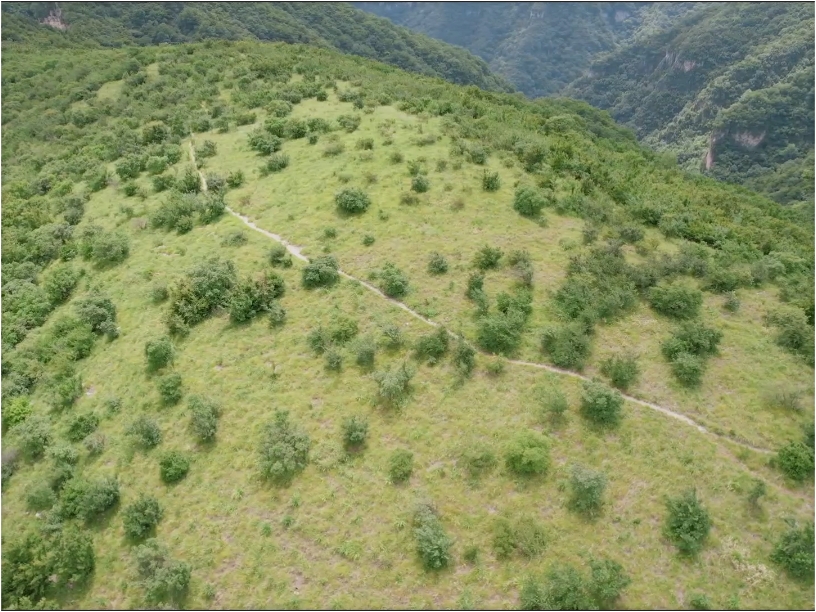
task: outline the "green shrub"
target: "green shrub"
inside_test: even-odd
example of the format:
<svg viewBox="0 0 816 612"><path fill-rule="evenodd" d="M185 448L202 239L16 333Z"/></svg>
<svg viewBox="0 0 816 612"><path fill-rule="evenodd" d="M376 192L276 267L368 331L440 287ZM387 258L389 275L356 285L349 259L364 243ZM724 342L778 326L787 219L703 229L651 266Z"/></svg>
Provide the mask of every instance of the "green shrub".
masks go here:
<svg viewBox="0 0 816 612"><path fill-rule="evenodd" d="M541 341L542 350L549 356L551 362L556 366L562 368L578 370L582 369L591 349L591 342L582 323L570 323L565 325L552 326L544 330Z"/></svg>
<svg viewBox="0 0 816 612"><path fill-rule="evenodd" d="M263 477L279 483L286 483L305 468L308 463L311 444L310 436L299 426L290 422L287 411L276 410L274 420L266 425L260 448L260 466Z"/></svg>
<svg viewBox="0 0 816 612"><path fill-rule="evenodd" d="M372 338L368 337L365 337L358 340L354 348L355 352L355 363L362 368L370 368L374 365L376 353L376 344Z"/></svg>
<svg viewBox="0 0 816 612"><path fill-rule="evenodd" d="M586 610L597 609L597 605L592 598L585 580L574 568L568 565L556 565L548 571L546 587L542 587L533 581L529 579L522 588L521 596L522 610L539 610L543 609L560 610Z"/></svg>
<svg viewBox="0 0 816 612"><path fill-rule="evenodd" d="M184 277L178 280L171 289L171 305L167 319L171 332L183 326L195 325L210 316L215 309L227 306L231 291L236 282L235 267L231 261L215 258L211 258L193 266Z"/></svg>
<svg viewBox="0 0 816 612"><path fill-rule="evenodd" d="M106 439L104 435L98 432L97 432L86 437L83 443L90 456L95 456L101 454L104 450L106 443Z"/></svg>
<svg viewBox="0 0 816 612"><path fill-rule="evenodd" d="M514 352L519 345L525 321L523 315L517 311L513 310L507 313L500 312L480 317L477 335L477 342L480 347L489 352L508 355ZM475 296L479 297L479 292L474 292Z"/></svg>
<svg viewBox="0 0 816 612"><path fill-rule="evenodd" d="M158 381L158 390L164 406L171 406L177 404L181 399L183 394L181 374L175 372L162 376Z"/></svg>
<svg viewBox="0 0 816 612"><path fill-rule="evenodd" d="M373 150L374 146L374 142L372 138L361 138L356 143L356 148L360 150Z"/></svg>
<svg viewBox="0 0 816 612"><path fill-rule="evenodd" d="M302 270L302 279L304 287L308 289L324 286L330 286L334 284L339 280L338 265L336 259L332 256L319 256L310 261Z"/></svg>
<svg viewBox="0 0 816 612"><path fill-rule="evenodd" d="M76 448L69 444L65 443L61 443L48 448L48 457L53 460L56 465L75 465L79 459L79 453Z"/></svg>
<svg viewBox="0 0 816 612"><path fill-rule="evenodd" d="M717 293L724 293L733 292L742 285L745 284L738 274L732 270L720 266L709 269L706 275L707 282L704 287L707 290Z"/></svg>
<svg viewBox="0 0 816 612"><path fill-rule="evenodd" d="M403 363L392 370L377 372L372 376L377 384L377 399L379 403L389 407L400 407L407 400L411 390L410 384L415 374L415 370L408 363Z"/></svg>
<svg viewBox="0 0 816 612"><path fill-rule="evenodd" d="M447 330L440 326L437 330L421 337L417 341L415 347L415 357L421 361L425 361L432 365L438 362L447 353L449 346L449 336Z"/></svg>
<svg viewBox="0 0 816 612"><path fill-rule="evenodd" d="M402 153L398 151L392 151L388 157L389 161L394 164L402 163L404 161L404 157Z"/></svg>
<svg viewBox="0 0 816 612"><path fill-rule="evenodd" d="M98 480L88 481L77 478L71 479L65 486L60 497L60 514L66 518L79 518L87 521L91 521L115 506L119 501L120 493L118 479L109 477L104 477Z"/></svg>
<svg viewBox="0 0 816 612"><path fill-rule="evenodd" d="M307 342L312 350L317 354L323 354L331 345L331 337L329 331L320 326L312 330L307 336Z"/></svg>
<svg viewBox="0 0 816 612"><path fill-rule="evenodd" d="M570 509L585 516L594 517L600 513L603 505L603 496L606 488L607 480L604 474L576 464L572 469L570 479L571 496L569 502Z"/></svg>
<svg viewBox="0 0 816 612"><path fill-rule="evenodd" d="M613 427L618 425L622 416L623 398L618 391L609 388L599 382L593 381L584 381L582 385L581 404L581 412L582 416L596 425L607 427Z"/></svg>
<svg viewBox="0 0 816 612"><path fill-rule="evenodd" d="M690 596L689 600L689 604L692 610L711 610L712 606L711 602L705 594L695 593Z"/></svg>
<svg viewBox="0 0 816 612"><path fill-rule="evenodd" d="M547 202L543 195L537 190L531 187L521 186L515 192L513 206L514 210L520 214L527 217L537 217L545 206Z"/></svg>
<svg viewBox="0 0 816 612"><path fill-rule="evenodd" d="M620 238L624 243L633 244L641 241L644 237L644 232L642 228L634 225L627 225L620 228L618 231Z"/></svg>
<svg viewBox="0 0 816 612"><path fill-rule="evenodd" d="M419 506L415 513L414 520L414 535L417 545L417 551L425 570L438 570L447 567L451 560L450 548L453 542L445 532L437 515L430 506L424 504Z"/></svg>
<svg viewBox="0 0 816 612"><path fill-rule="evenodd" d="M479 478L494 468L497 464L497 458L491 449L481 444L477 443L465 448L460 457L460 464L467 472L470 478L475 479Z"/></svg>
<svg viewBox="0 0 816 612"><path fill-rule="evenodd" d="M78 283L82 272L74 270L69 264L60 264L51 269L50 273L43 279L42 285L51 303L55 305L62 304L68 299Z"/></svg>
<svg viewBox="0 0 816 612"><path fill-rule="evenodd" d="M338 372L342 370L343 360L342 354L338 350L331 348L325 352L324 362L325 360L325 369L334 372Z"/></svg>
<svg viewBox="0 0 816 612"><path fill-rule="evenodd" d="M249 146L258 153L262 155L270 155L275 153L281 149L283 142L280 137L272 134L264 133L264 131L258 129L250 133L248 137Z"/></svg>
<svg viewBox="0 0 816 612"><path fill-rule="evenodd" d="M265 271L257 276L244 278L233 288L229 303L230 320L234 323L240 324L249 321L256 316L262 313L268 312L275 300L283 296L285 292L285 286L283 278L276 274Z"/></svg>
<svg viewBox="0 0 816 612"><path fill-rule="evenodd" d="M342 142L333 142L326 146L323 152L323 157L334 157L344 153L345 147Z"/></svg>
<svg viewBox="0 0 816 612"><path fill-rule="evenodd" d="M696 321L690 321L682 324L673 334L671 338L662 344L661 349L665 357L670 361L674 360L679 354L684 353L704 357L716 355L718 345L722 337L722 332L708 327Z"/></svg>
<svg viewBox="0 0 816 612"><path fill-rule="evenodd" d="M547 538L544 530L532 517L522 516L513 522L503 517L497 520L494 527L493 546L497 558L502 559L510 557L513 553L517 553L526 558L533 558L539 556L547 545Z"/></svg>
<svg viewBox="0 0 816 612"><path fill-rule="evenodd" d="M387 324L383 326L382 331L386 348L393 350L399 349L404 343L404 338L401 330L397 325L391 324Z"/></svg>
<svg viewBox="0 0 816 612"><path fill-rule="evenodd" d="M332 239L337 237L337 232L335 228L333 227L328 227L323 230L323 238L326 239Z"/></svg>
<svg viewBox="0 0 816 612"><path fill-rule="evenodd" d="M357 188L346 188L335 194L335 204L339 210L347 214L358 214L366 211L371 204L369 196L362 190Z"/></svg>
<svg viewBox="0 0 816 612"><path fill-rule="evenodd" d="M144 591L145 602L150 606L157 607L161 604L172 604L164 607L178 607L179 602L183 600L188 590L191 573L191 567L185 563L169 559L167 549L152 537L134 549L134 557L140 585Z"/></svg>
<svg viewBox="0 0 816 612"><path fill-rule="evenodd" d="M196 155L203 158L212 157L217 154L217 146L215 142L208 140L204 140L201 146L196 148Z"/></svg>
<svg viewBox="0 0 816 612"><path fill-rule="evenodd" d="M797 482L812 481L814 473L814 449L803 443L798 441L791 441L780 449L777 454L775 462L777 467L789 478L793 481Z"/></svg>
<svg viewBox="0 0 816 612"><path fill-rule="evenodd" d="M541 407L541 413L542 417L547 417L554 422L558 422L563 419L569 407L568 400L561 389L555 387L547 389L537 389L535 395Z"/></svg>
<svg viewBox="0 0 816 612"><path fill-rule="evenodd" d="M281 153L274 153L266 160L265 170L270 173L274 173L279 172L288 167L290 160L288 155Z"/></svg>
<svg viewBox="0 0 816 612"><path fill-rule="evenodd" d="M291 139L297 139L305 137L308 132L308 127L305 121L298 119L288 119L284 128L284 137Z"/></svg>
<svg viewBox="0 0 816 612"><path fill-rule="evenodd" d="M307 141L309 145L316 145L319 140L319 135L313 133L308 135Z"/></svg>
<svg viewBox="0 0 816 612"><path fill-rule="evenodd" d="M207 398L194 395L188 398L188 405L191 418L190 423L190 427L194 435L198 441L204 443L211 442L215 438L221 410L217 403Z"/></svg>
<svg viewBox="0 0 816 612"><path fill-rule="evenodd" d="M483 271L490 269L497 268L503 253L499 248L490 247L489 245L486 245L478 251L474 257L473 264L476 268Z"/></svg>
<svg viewBox="0 0 816 612"><path fill-rule="evenodd" d="M163 482L170 484L177 482L184 478L189 471L190 462L187 456L178 451L171 451L164 454L161 458L159 463L160 469L160 475Z"/></svg>
<svg viewBox="0 0 816 612"><path fill-rule="evenodd" d="M482 178L482 185L483 191L488 192L494 192L499 190L501 186L501 180L499 176L498 172L489 172L488 170L484 170Z"/></svg>
<svg viewBox="0 0 816 612"><path fill-rule="evenodd" d="M155 340L148 341L145 346L145 353L149 371L156 371L172 363L173 362L175 350L172 342L169 337L164 336Z"/></svg>
<svg viewBox="0 0 816 612"><path fill-rule="evenodd" d="M610 379L613 386L624 391L634 384L639 375L639 369L637 361L637 357L627 354L622 355L615 355L604 360L601 364L601 372Z"/></svg>
<svg viewBox="0 0 816 612"><path fill-rule="evenodd" d="M649 302L653 309L659 313L677 319L691 319L697 315L702 304L702 292L682 283L673 284L661 284L649 290Z"/></svg>
<svg viewBox="0 0 816 612"><path fill-rule="evenodd" d="M125 534L132 539L140 539L147 536L150 533L163 517L163 511L157 499L151 496L141 494L138 499L124 507L122 511L123 523Z"/></svg>
<svg viewBox="0 0 816 612"><path fill-rule="evenodd" d="M391 454L389 460L389 478L391 482L395 484L402 483L408 480L412 474L413 470L413 453L403 449L398 449Z"/></svg>
<svg viewBox="0 0 816 612"><path fill-rule="evenodd" d="M66 434L69 440L73 442L78 442L82 440L89 434L94 432L98 426L99 418L93 412L84 414L76 415L70 420Z"/></svg>
<svg viewBox="0 0 816 612"><path fill-rule="evenodd" d="M477 352L461 337L459 337L454 352L452 360L455 367L462 376L469 377L475 368L476 362L475 357Z"/></svg>
<svg viewBox="0 0 816 612"><path fill-rule="evenodd" d="M505 455L506 468L515 475L528 477L533 476L543 476L547 472L550 463L549 454L549 446L543 435L533 431L524 431L516 436L508 448Z"/></svg>
<svg viewBox="0 0 816 612"><path fill-rule="evenodd" d="M446 273L448 270L448 264L446 258L437 252L432 252L427 268L429 273L437 275Z"/></svg>
<svg viewBox="0 0 816 612"><path fill-rule="evenodd" d="M126 197L131 197L135 195L138 191L138 187L135 183L131 182L127 182L122 185L122 191Z"/></svg>
<svg viewBox="0 0 816 612"><path fill-rule="evenodd" d="M681 384L686 387L693 388L700 385L706 368L706 363L704 359L698 356L687 353L679 353L674 356L670 363L672 373Z"/></svg>
<svg viewBox="0 0 816 612"><path fill-rule="evenodd" d="M730 313L734 313L738 311L740 307L741 303L737 296L735 292L729 292L726 294L726 298L723 303L723 309Z"/></svg>
<svg viewBox="0 0 816 612"><path fill-rule="evenodd" d="M245 245L248 241L247 234L242 230L237 230L229 233L222 239L221 244L223 246L237 247Z"/></svg>
<svg viewBox="0 0 816 612"><path fill-rule="evenodd" d="M422 175L417 175L412 178L411 184L411 188L413 192L420 193L424 193L428 191L430 187L430 183L426 176Z"/></svg>
<svg viewBox="0 0 816 612"><path fill-rule="evenodd" d="M291 254L288 251L285 245L281 244L277 244L270 249L268 255L270 263L273 267L280 267L287 268L291 267L293 263Z"/></svg>
<svg viewBox="0 0 816 612"><path fill-rule="evenodd" d="M126 430L126 434L134 438L135 443L145 449L153 448L161 442L162 436L161 431L156 421L145 416L141 416L132 422Z"/></svg>
<svg viewBox="0 0 816 612"><path fill-rule="evenodd" d="M151 292L150 294L152 303L160 303L168 299L169 295L169 291L167 285L164 283L155 283L151 288Z"/></svg>
<svg viewBox="0 0 816 612"><path fill-rule="evenodd" d="M344 315L338 315L333 318L331 326L329 330L329 334L332 341L342 344L347 342L355 337L358 333L358 321Z"/></svg>
<svg viewBox="0 0 816 612"><path fill-rule="evenodd" d="M39 511L48 510L56 504L57 499L55 494L50 485L46 482L40 482L30 486L26 491L26 507L32 511Z"/></svg>
<svg viewBox="0 0 816 612"><path fill-rule="evenodd" d="M619 563L608 559L591 559L589 563L591 570L588 588L599 609L612 609L624 589L631 583L631 579L627 576Z"/></svg>
<svg viewBox="0 0 816 612"><path fill-rule="evenodd" d="M63 587L74 588L85 583L95 570L95 558L93 546L93 538L91 534L73 525L67 525L59 534L53 550L53 571L57 578L57 584Z"/></svg>
<svg viewBox="0 0 816 612"><path fill-rule="evenodd" d="M375 241L375 237L369 234L367 234L363 237L362 244L365 246L369 246L373 245Z"/></svg>
<svg viewBox="0 0 816 612"><path fill-rule="evenodd" d="M163 192L173 188L175 186L176 182L175 178L170 175L157 175L152 178L152 184L153 190L157 193Z"/></svg>
<svg viewBox="0 0 816 612"><path fill-rule="evenodd" d="M237 188L243 185L245 178L244 173L240 170L235 171L231 172L227 175L226 182L227 186L231 188Z"/></svg>
<svg viewBox="0 0 816 612"><path fill-rule="evenodd" d="M776 343L786 351L793 354L801 356L808 365L813 366L814 360L814 328L808 321L804 311L797 307L786 306L766 315L766 323L776 328L777 334L775 339Z"/></svg>
<svg viewBox="0 0 816 612"><path fill-rule="evenodd" d="M19 441L19 448L28 458L35 459L42 456L46 448L52 442L52 436L50 423L48 418L41 415L32 415L24 421L16 425L13 430Z"/></svg>
<svg viewBox="0 0 816 612"><path fill-rule="evenodd" d="M777 543L771 555L771 560L782 567L792 578L806 582L813 580L814 570L814 525L812 521L799 528L793 525L783 534Z"/></svg>
<svg viewBox="0 0 816 612"><path fill-rule="evenodd" d="M342 437L344 445L348 449L360 448L365 445L368 435L368 422L366 417L354 416L344 419L342 426Z"/></svg>
<svg viewBox="0 0 816 612"><path fill-rule="evenodd" d="M402 297L407 293L409 286L409 282L404 273L391 262L386 262L379 272L379 284L380 288L387 296L395 299Z"/></svg>
<svg viewBox="0 0 816 612"><path fill-rule="evenodd" d="M678 549L683 555L695 555L701 550L708 536L710 528L710 519L708 513L697 498L696 491L690 490L675 498L669 498L666 502L668 513L664 530L664 534Z"/></svg>
<svg viewBox="0 0 816 612"><path fill-rule="evenodd" d="M347 132L350 133L354 132L359 126L361 122L361 117L358 115L342 115L337 118L338 125Z"/></svg>
<svg viewBox="0 0 816 612"><path fill-rule="evenodd" d="M5 399L2 403L2 424L4 429L9 429L21 423L31 416L32 408L28 396L19 396L12 399Z"/></svg>

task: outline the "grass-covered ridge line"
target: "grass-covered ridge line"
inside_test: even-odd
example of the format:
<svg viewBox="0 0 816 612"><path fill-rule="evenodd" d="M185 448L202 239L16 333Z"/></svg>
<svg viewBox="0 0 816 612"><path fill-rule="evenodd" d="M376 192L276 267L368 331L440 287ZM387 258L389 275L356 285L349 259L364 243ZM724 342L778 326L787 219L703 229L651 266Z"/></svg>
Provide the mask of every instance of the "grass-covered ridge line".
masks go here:
<svg viewBox="0 0 816 612"><path fill-rule="evenodd" d="M581 103L539 102L455 86L309 47L220 43L157 49L94 50L78 57L3 55L7 90L3 197L4 346L3 387L4 452L3 482L4 606L28 607L44 597L62 607L269 607L532 607L564 605L565 597L595 607L768 606L802 607L813 598L807 576L812 500L812 437L802 436L812 414L812 254L809 228L791 211L744 190L686 176L637 146L629 133ZM613 385L701 422L721 440L624 401ZM445 329L435 329L340 273L361 279ZM228 209L299 247L288 252L228 213ZM509 363L509 359L559 365L594 382ZM774 450L770 457L730 443L729 438Z"/></svg>

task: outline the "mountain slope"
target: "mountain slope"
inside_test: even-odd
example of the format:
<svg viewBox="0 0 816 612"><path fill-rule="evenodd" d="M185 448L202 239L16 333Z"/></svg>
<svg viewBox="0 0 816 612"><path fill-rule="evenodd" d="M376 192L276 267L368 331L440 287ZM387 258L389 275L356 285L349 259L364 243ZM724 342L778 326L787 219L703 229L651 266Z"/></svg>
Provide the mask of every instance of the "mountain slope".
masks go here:
<svg viewBox="0 0 816 612"><path fill-rule="evenodd" d="M99 45L109 47L138 44L145 45L214 39L252 39L317 45L382 61L413 72L440 77L455 83L476 85L484 89L506 91L513 89L505 80L491 73L485 62L464 50L393 25L389 20L377 18L343 3L242 2L238 3L154 2L119 3L115 2L78 2L59 5L51 2L3 3L3 41L35 41L40 45Z"/></svg>
<svg viewBox="0 0 816 612"><path fill-rule="evenodd" d="M556 607L553 573L570 578L572 605L583 609L804 608L813 601L813 584L802 570L813 560L813 228L800 214L745 189L685 173L586 102L482 91L312 46L248 41L211 42L118 49L45 49L8 42L3 51L2 325L2 604L4 609L213 608L418 609ZM690 506L697 527L689 534L674 517ZM289 257L276 236L305 258Z"/></svg>
<svg viewBox="0 0 816 612"><path fill-rule="evenodd" d="M812 160L814 133L813 101L814 53L813 44L814 6L802 3L729 3L712 5L685 18L665 32L649 36L593 62L589 73L563 90L563 95L581 98L598 107L608 109L616 119L632 127L643 141L654 148L675 152L681 165L693 170L702 169L720 179L741 183L767 193L782 203L813 200Z"/></svg>

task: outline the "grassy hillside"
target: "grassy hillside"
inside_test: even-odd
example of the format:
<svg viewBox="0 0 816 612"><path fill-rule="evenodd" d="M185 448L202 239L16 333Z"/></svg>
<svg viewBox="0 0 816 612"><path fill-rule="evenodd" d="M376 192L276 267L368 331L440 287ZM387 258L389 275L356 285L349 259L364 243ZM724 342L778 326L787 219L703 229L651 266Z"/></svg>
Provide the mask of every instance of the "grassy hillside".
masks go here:
<svg viewBox="0 0 816 612"><path fill-rule="evenodd" d="M512 91L510 83L490 72L486 63L467 51L393 25L388 20L377 18L343 3L266 2L214 3L135 2L131 3L103 2L79 2L59 5L49 1L3 4L2 40L35 43L39 46L95 46L114 47L189 42L211 39L279 41L319 46L374 59L411 71L489 90Z"/></svg>
<svg viewBox="0 0 816 612"><path fill-rule="evenodd" d="M583 102L523 98L461 87L323 49L243 41L104 50L42 51L8 44L3 55L3 606L24 609L39 601L59 607L557 608L806 607L813 594L813 233L801 213L736 187L684 174L665 158L639 147L631 133Z"/></svg>
<svg viewBox="0 0 816 612"><path fill-rule="evenodd" d="M676 22L670 29L644 38L593 62L588 74L564 89L563 94L580 98L608 111L617 119L633 128L648 146L676 154L681 165L727 181L745 184L784 204L813 201L813 90L814 56L813 43L814 7L803 3L732 3L708 6Z"/></svg>

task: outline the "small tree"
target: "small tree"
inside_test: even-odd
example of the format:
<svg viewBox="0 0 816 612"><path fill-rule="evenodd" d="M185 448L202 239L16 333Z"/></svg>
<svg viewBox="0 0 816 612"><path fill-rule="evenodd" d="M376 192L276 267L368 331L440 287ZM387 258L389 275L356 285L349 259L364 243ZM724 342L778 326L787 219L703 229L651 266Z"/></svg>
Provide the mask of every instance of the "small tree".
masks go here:
<svg viewBox="0 0 816 612"><path fill-rule="evenodd" d="M377 391L377 396L378 402L388 407L400 407L406 402L410 393L410 383L416 371L408 364L404 362L399 366L392 370L377 372L373 376L378 386Z"/></svg>
<svg viewBox="0 0 816 612"><path fill-rule="evenodd" d="M335 195L335 205L343 212L349 214L357 214L365 212L371 204L369 196L362 190L358 188L347 188L342 190Z"/></svg>
<svg viewBox="0 0 816 612"><path fill-rule="evenodd" d="M542 194L537 190L530 187L524 186L517 189L514 196L513 208L520 214L527 217L537 217L546 204L546 200Z"/></svg>
<svg viewBox="0 0 816 612"><path fill-rule="evenodd" d="M158 382L158 388L162 401L165 406L169 406L177 404L181 399L183 395L182 380L180 374L175 372L165 375L160 378Z"/></svg>
<svg viewBox="0 0 816 612"><path fill-rule="evenodd" d="M126 430L126 434L134 438L136 444L146 449L152 448L156 446L161 442L162 436L161 431L157 423L153 420L145 416L140 416L133 422L129 426Z"/></svg>
<svg viewBox="0 0 816 612"><path fill-rule="evenodd" d="M336 259L331 256L322 256L310 261L302 270L302 278L304 287L308 289L324 286L330 286L334 284L339 280L338 265Z"/></svg>
<svg viewBox="0 0 816 612"><path fill-rule="evenodd" d="M582 385L581 406L581 415L596 425L607 427L617 426L622 416L623 399L619 392L615 391L596 381L584 381Z"/></svg>
<svg viewBox="0 0 816 612"><path fill-rule="evenodd" d="M380 287L387 296L393 298L398 298L402 297L407 293L409 286L409 282L407 276L391 262L386 262L379 273Z"/></svg>
<svg viewBox="0 0 816 612"><path fill-rule="evenodd" d="M501 258L503 254L501 249L485 245L475 254L473 262L474 266L480 270L486 270L498 267Z"/></svg>
<svg viewBox="0 0 816 612"><path fill-rule="evenodd" d="M792 525L779 539L771 556L771 560L785 569L788 574L795 579L803 581L812 581L814 574L814 526L812 521L800 528Z"/></svg>
<svg viewBox="0 0 816 612"><path fill-rule="evenodd" d="M389 459L389 478L392 483L397 484L407 481L410 477L413 471L413 453L402 449L398 449L392 453Z"/></svg>
<svg viewBox="0 0 816 612"><path fill-rule="evenodd" d="M637 379L639 375L639 369L636 356L625 354L627 355L615 355L604 360L601 364L601 372L610 379L614 387L626 391Z"/></svg>
<svg viewBox="0 0 816 612"><path fill-rule="evenodd" d="M66 434L69 440L73 442L78 442L82 440L87 436L95 431L98 426L99 417L93 413L77 414L70 420Z"/></svg>
<svg viewBox="0 0 816 612"><path fill-rule="evenodd" d="M448 270L448 264L446 258L437 252L431 254L427 269L429 273L435 275L445 274Z"/></svg>
<svg viewBox="0 0 816 612"><path fill-rule="evenodd" d="M198 440L203 443L211 442L215 437L217 431L218 421L220 414L220 408L217 403L207 398L193 395L188 398L188 404L191 416L190 425L191 429Z"/></svg>
<svg viewBox="0 0 816 612"><path fill-rule="evenodd" d="M166 483L171 484L179 481L185 477L189 471L190 461L186 455L178 451L170 451L163 455L159 462L161 479Z"/></svg>
<svg viewBox="0 0 816 612"><path fill-rule="evenodd" d="M549 446L543 435L533 431L524 431L517 435L506 451L505 460L507 469L515 475L528 477L533 476L543 476L549 468L550 461L549 454Z"/></svg>
<svg viewBox="0 0 816 612"><path fill-rule="evenodd" d="M677 319L691 319L697 315L702 304L702 293L698 290L681 283L673 283L671 284L661 284L649 290L649 301L653 309L663 315Z"/></svg>
<svg viewBox="0 0 816 612"><path fill-rule="evenodd" d="M19 441L19 448L26 456L32 459L38 458L42 456L46 448L52 442L52 436L51 427L49 421L46 417L39 415L35 415L30 417L20 424L13 428L13 430Z"/></svg>
<svg viewBox="0 0 816 612"><path fill-rule="evenodd" d="M419 556L426 570L438 570L447 566L451 562L450 548L453 542L445 532L437 515L430 506L424 504L419 506L415 514L414 521L415 526L414 531Z"/></svg>
<svg viewBox="0 0 816 612"><path fill-rule="evenodd" d="M598 605L599 609L611 609L620 596L622 591L632 582L619 563L608 559L593 559L589 562L591 570L590 579L588 586L588 590L592 595Z"/></svg>
<svg viewBox="0 0 816 612"><path fill-rule="evenodd" d="M344 420L342 426L342 435L344 444L347 449L354 449L359 448L365 445L368 434L368 421L363 417L355 415Z"/></svg>
<svg viewBox="0 0 816 612"><path fill-rule="evenodd" d="M454 349L453 360L454 365L463 377L469 377L472 373L476 365L476 351L460 336Z"/></svg>
<svg viewBox="0 0 816 612"><path fill-rule="evenodd" d="M708 513L699 501L695 490L690 490L678 497L668 499L666 503L668 511L664 532L666 536L678 549L683 555L694 555L702 549L710 529L710 519Z"/></svg>
<svg viewBox="0 0 816 612"><path fill-rule="evenodd" d="M482 187L485 192L493 192L498 191L501 186L501 180L499 176L498 172L491 172L487 170L484 170L482 178Z"/></svg>
<svg viewBox="0 0 816 612"><path fill-rule="evenodd" d="M446 329L440 326L437 330L421 337L417 340L415 348L415 354L416 358L422 361L426 361L432 365L438 362L448 351L450 338Z"/></svg>
<svg viewBox="0 0 816 612"><path fill-rule="evenodd" d="M154 371L158 370L172 363L174 356L174 347L172 342L169 337L164 336L155 340L148 341L145 346L145 353L149 370Z"/></svg>
<svg viewBox="0 0 816 612"><path fill-rule="evenodd" d="M127 536L133 539L140 539L148 535L158 523L162 519L163 511L157 499L151 496L141 494L138 499L125 507L122 512L124 529Z"/></svg>
<svg viewBox="0 0 816 612"><path fill-rule="evenodd" d="M814 471L814 449L798 441L791 441L779 450L776 457L776 465L787 477L796 482L802 482L813 479Z"/></svg>
<svg viewBox="0 0 816 612"><path fill-rule="evenodd" d="M428 191L430 187L430 183L428 178L424 175L418 174L412 178L411 184L411 188L414 192L419 193L424 193Z"/></svg>
<svg viewBox="0 0 816 612"><path fill-rule="evenodd" d="M273 421L267 424L260 448L260 468L263 476L279 483L289 483L293 477L304 469L308 463L311 444L310 436L300 427L290 422L288 412L277 410Z"/></svg>
<svg viewBox="0 0 816 612"><path fill-rule="evenodd" d="M571 496L568 506L573 510L588 517L594 517L599 514L603 505L603 496L606 488L607 480L604 474L576 464L572 469L570 480Z"/></svg>

